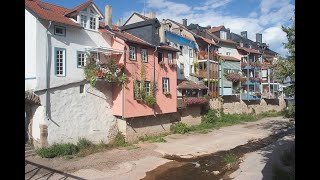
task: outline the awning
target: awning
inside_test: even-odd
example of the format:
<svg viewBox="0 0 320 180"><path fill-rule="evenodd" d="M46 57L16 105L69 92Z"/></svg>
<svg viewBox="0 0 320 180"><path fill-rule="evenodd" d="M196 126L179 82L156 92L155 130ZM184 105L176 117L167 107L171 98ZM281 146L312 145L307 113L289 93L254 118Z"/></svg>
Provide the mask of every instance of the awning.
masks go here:
<svg viewBox="0 0 320 180"><path fill-rule="evenodd" d="M92 48L87 48L84 50L91 52L96 52L103 53L107 55L116 54L123 54L123 52L125 51L116 49L104 47L90 47Z"/></svg>
<svg viewBox="0 0 320 180"><path fill-rule="evenodd" d="M205 85L199 84L197 84L191 81L186 80L184 81L183 81L180 83L179 84L177 87L177 89L196 89L200 90L204 89L208 89Z"/></svg>

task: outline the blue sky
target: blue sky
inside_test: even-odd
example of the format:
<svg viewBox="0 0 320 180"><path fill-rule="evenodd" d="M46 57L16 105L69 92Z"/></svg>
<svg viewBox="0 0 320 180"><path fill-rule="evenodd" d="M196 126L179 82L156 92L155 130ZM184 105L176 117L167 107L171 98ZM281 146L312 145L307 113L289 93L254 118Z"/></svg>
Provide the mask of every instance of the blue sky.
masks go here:
<svg viewBox="0 0 320 180"><path fill-rule="evenodd" d="M195 23L205 26L209 25L214 26L225 25L226 28L230 28L231 32L238 33L242 31L247 31L250 39L255 40L255 33L263 33L263 41L270 45L270 48L279 53L280 55L284 56L288 53L283 47L282 42L287 42L286 35L281 29L281 25L288 26L291 24L291 17L293 17L295 5L295 0L145 0L146 8L146 16L152 11L155 12L156 16L160 21L163 19L171 19L182 23L182 19L184 18L188 19L188 24ZM144 0L93 0L100 9L103 14L106 3L112 6L112 14L113 24L119 19L121 19L123 23L133 12L138 12L143 14ZM42 1L68 8L72 8L88 0L42 0Z"/></svg>

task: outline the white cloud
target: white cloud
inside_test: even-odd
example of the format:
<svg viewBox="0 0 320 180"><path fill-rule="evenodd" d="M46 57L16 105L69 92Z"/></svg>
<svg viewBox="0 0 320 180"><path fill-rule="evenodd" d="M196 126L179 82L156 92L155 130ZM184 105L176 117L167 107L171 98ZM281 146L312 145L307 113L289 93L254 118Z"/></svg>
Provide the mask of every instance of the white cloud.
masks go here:
<svg viewBox="0 0 320 180"><path fill-rule="evenodd" d="M173 2L175 0L146 0L146 4L148 8L148 11L155 11L157 17L160 21L163 19L171 19L181 23L184 18L188 19L188 24L192 23L201 25L202 26L208 26L206 25L217 26L223 25L227 28L230 28L231 32L240 34L241 31L248 31L248 38L255 41L255 33L263 33L263 41L269 44L271 49L285 56L286 52L282 43L286 41L286 34L281 29L281 24L288 23L293 15L294 5L290 3L290 0L262 0L258 9L252 12L246 17L240 17L232 14L227 8L229 4L232 0L204 0L200 5L193 8L186 4ZM216 7L225 7L224 11Z"/></svg>

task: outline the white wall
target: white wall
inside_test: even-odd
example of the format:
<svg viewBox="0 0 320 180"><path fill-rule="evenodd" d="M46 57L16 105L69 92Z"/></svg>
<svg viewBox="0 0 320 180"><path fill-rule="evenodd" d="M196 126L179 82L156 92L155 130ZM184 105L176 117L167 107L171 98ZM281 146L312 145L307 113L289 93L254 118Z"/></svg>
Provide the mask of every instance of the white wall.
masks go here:
<svg viewBox="0 0 320 180"><path fill-rule="evenodd" d="M229 53L230 51L230 55L228 56L232 56L238 58L239 56L239 54L236 48L231 46L222 46L221 44L221 48L218 49L218 52L221 54L219 55L224 55L226 56L228 51Z"/></svg>
<svg viewBox="0 0 320 180"><path fill-rule="evenodd" d="M27 10L25 10L25 90L35 89L37 81L36 76L36 33L37 33L36 29L36 25L37 19Z"/></svg>
<svg viewBox="0 0 320 180"><path fill-rule="evenodd" d="M143 19L135 14L134 14L126 24L123 25L127 25L139 22L144 21L144 19Z"/></svg>
<svg viewBox="0 0 320 180"><path fill-rule="evenodd" d="M40 124L44 124L45 118L45 107L43 106L33 106L32 111L33 112L34 112L32 123L32 136L35 140L40 141Z"/></svg>
<svg viewBox="0 0 320 180"><path fill-rule="evenodd" d="M51 55L50 82L50 87L55 87L74 82L79 82L85 78L83 68L77 68L77 51L83 51L87 48L92 47L110 47L111 41L107 42L100 33L90 30L86 30L69 26L63 26L66 27L66 36L60 36L54 35L54 25L58 25L53 22L49 30L50 34L51 47L50 48ZM46 75L45 71L46 67L46 52L45 48L46 44L46 28L49 24L47 22L43 22L38 24L38 29L39 29L37 45L38 49L37 54L37 64L40 66L37 69L39 80L38 84L37 89L45 89L45 79ZM55 75L55 56L55 48L66 48L66 67L65 76L60 77Z"/></svg>
<svg viewBox="0 0 320 180"><path fill-rule="evenodd" d="M99 90L94 89L89 84L85 84L85 93L80 94L80 83L66 86L63 88L58 88L50 90L50 101L51 119L47 121L48 127L48 140L49 146L56 142L57 143L68 143L66 142L76 143L81 136L89 140L98 143L101 139L105 142L109 141L108 135L111 133L110 130L116 123L116 118L112 114L112 96L111 85L106 83L101 85L98 81L97 86ZM42 102L45 98L45 94L39 96ZM34 123L39 121L34 119ZM36 129L40 125L35 125Z"/></svg>

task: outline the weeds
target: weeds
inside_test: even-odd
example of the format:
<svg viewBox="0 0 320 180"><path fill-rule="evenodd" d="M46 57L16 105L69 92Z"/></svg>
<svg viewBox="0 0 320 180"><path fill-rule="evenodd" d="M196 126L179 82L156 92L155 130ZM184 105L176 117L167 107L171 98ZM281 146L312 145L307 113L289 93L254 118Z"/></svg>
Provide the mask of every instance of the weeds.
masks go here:
<svg viewBox="0 0 320 180"><path fill-rule="evenodd" d="M52 146L38 149L37 148L36 152L39 156L47 158L52 158L57 156L74 155L79 152L79 148L76 145L69 143L65 144L53 144Z"/></svg>
<svg viewBox="0 0 320 180"><path fill-rule="evenodd" d="M177 123L175 123L170 126L170 130L174 133L179 134L184 134L190 131L190 128L188 127L187 126L185 123L179 122Z"/></svg>
<svg viewBox="0 0 320 180"><path fill-rule="evenodd" d="M139 140L141 141L145 141L153 143L154 142L166 142L166 140L162 137L164 137L168 135L168 133L162 133L158 135L145 135L144 137L140 137Z"/></svg>
<svg viewBox="0 0 320 180"><path fill-rule="evenodd" d="M226 154L223 158L223 162L227 164L232 164L236 163L237 159L237 156L236 155L232 153L230 153Z"/></svg>

